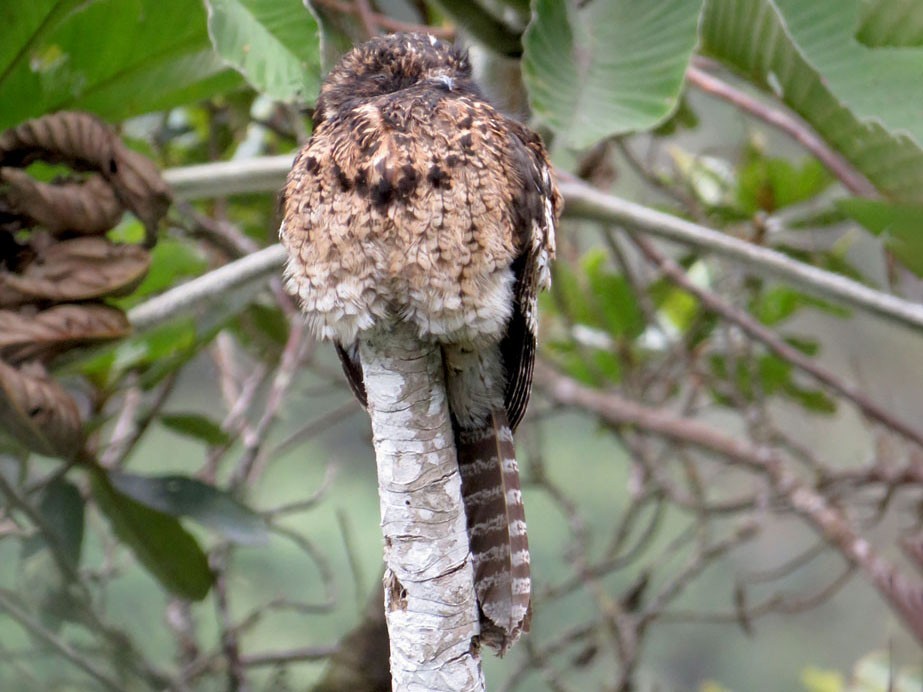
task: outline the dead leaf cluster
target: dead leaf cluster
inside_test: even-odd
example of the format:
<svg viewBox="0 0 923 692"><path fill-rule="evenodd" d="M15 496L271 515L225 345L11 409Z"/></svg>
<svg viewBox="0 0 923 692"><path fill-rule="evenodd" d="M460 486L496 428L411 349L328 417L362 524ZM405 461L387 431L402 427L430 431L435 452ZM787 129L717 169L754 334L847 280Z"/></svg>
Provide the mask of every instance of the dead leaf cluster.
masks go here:
<svg viewBox="0 0 923 692"><path fill-rule="evenodd" d="M144 278L151 264L147 246L111 242L104 234L116 226L127 209L143 222L149 242L171 203L170 191L153 162L126 147L111 127L88 113L62 112L35 119L0 134L0 427L17 442L41 454L71 458L81 449L83 430L76 400L45 369L50 360L71 349L124 337L131 329L123 310L103 303L105 298L130 294ZM50 182L37 181L26 168L36 161L68 166L74 175Z"/></svg>

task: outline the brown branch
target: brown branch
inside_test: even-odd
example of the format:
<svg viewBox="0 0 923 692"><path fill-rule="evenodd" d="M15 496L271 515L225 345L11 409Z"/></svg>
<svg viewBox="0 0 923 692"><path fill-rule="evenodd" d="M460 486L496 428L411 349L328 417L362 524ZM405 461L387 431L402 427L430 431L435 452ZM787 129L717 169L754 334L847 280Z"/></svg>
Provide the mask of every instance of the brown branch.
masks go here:
<svg viewBox="0 0 923 692"><path fill-rule="evenodd" d="M338 648L334 646L314 646L274 652L267 652L242 656L241 661L244 666L248 668L267 666L276 666L291 663L310 661L324 660L337 652Z"/></svg>
<svg viewBox="0 0 923 692"><path fill-rule="evenodd" d="M392 32L428 33L446 40L453 40L455 36L455 30L451 27L438 27L401 21L382 13L370 12L370 19L378 26ZM355 14L358 10L353 4L342 0L314 0L319 4L342 14Z"/></svg>
<svg viewBox="0 0 923 692"><path fill-rule="evenodd" d="M812 154L853 194L865 197L879 197L878 191L870 181L839 153L833 149L804 121L794 114L778 108L773 108L693 65L689 65L685 76L689 82L705 93L728 102L787 134L800 144Z"/></svg>
<svg viewBox="0 0 923 692"><path fill-rule="evenodd" d="M747 334L761 343L779 357L795 366L838 394L852 402L867 416L923 447L923 433L894 415L872 400L857 386L844 381L809 357L805 355L747 313L736 308L716 294L698 286L689 279L682 267L659 251L652 243L637 234L631 232L630 236L639 250L673 282L701 302L706 308L737 326Z"/></svg>
<svg viewBox="0 0 923 692"><path fill-rule="evenodd" d="M608 424L619 427L635 426L675 441L709 450L767 476L778 496L788 501L794 510L816 530L850 562L861 569L919 642L923 643L923 592L919 586L909 580L891 563L876 552L872 545L858 534L842 511L830 504L825 497L801 481L785 468L783 459L772 448L755 446L748 442L731 437L699 421L682 418L661 410L654 410L626 400L614 393L592 390L540 363L536 367L536 380L553 399L562 404L578 407L595 414Z"/></svg>
<svg viewBox="0 0 923 692"><path fill-rule="evenodd" d="M68 661L91 677L105 689L119 692L125 688L121 682L115 679L106 672L99 669L82 653L76 650L52 632L48 630L26 611L20 608L13 596L4 590L0 590L0 608L34 637L55 651Z"/></svg>
<svg viewBox="0 0 923 692"><path fill-rule="evenodd" d="M379 32L379 26L377 22L368 0L355 0L354 5L354 12L359 18L369 38L376 36Z"/></svg>

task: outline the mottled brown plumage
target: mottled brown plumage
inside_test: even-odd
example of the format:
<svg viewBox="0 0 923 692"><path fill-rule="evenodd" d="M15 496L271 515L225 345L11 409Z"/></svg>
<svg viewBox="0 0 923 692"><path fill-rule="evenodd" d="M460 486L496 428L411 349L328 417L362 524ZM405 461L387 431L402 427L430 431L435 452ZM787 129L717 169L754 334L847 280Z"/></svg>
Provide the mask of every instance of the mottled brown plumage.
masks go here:
<svg viewBox="0 0 923 692"><path fill-rule="evenodd" d="M335 341L351 386L362 401L365 395L356 345L364 334L400 319L416 325L420 338L441 344L460 467L482 623L482 641L502 651L528 626L530 587L528 547L512 438L529 398L536 340L536 295L550 282L548 264L554 253L554 227L560 211L560 200L540 137L492 108L473 83L466 55L425 34L400 34L375 39L349 52L326 78L317 103L314 134L296 159L285 189L285 215L281 236L289 254L287 278L317 336Z"/></svg>

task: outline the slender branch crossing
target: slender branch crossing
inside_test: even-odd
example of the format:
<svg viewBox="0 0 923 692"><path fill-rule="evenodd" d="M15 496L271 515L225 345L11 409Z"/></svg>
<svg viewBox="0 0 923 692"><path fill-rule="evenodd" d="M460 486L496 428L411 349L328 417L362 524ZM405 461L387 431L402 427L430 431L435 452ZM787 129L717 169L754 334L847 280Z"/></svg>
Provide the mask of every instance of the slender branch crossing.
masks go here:
<svg viewBox="0 0 923 692"><path fill-rule="evenodd" d="M559 188L565 199L565 217L589 219L610 223L623 224L663 239L683 243L746 265L755 274L779 278L810 292L848 306L862 309L914 329L923 329L923 306L868 287L850 279L800 262L778 252L737 239L704 226L629 201L596 189L569 176L560 182ZM290 155L172 169L164 172L164 177L173 186L176 197L188 199L226 195L238 192L277 191L283 183L293 160Z"/></svg>

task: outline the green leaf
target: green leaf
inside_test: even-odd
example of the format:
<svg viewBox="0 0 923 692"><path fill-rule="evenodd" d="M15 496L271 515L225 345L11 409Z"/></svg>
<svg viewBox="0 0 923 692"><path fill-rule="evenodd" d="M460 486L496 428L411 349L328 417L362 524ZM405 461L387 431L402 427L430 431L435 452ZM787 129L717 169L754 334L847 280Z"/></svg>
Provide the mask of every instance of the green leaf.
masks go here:
<svg viewBox="0 0 923 692"><path fill-rule="evenodd" d="M784 321L790 317L799 310L806 307L812 307L841 317L848 314L841 307L795 290L785 285L778 285L764 290L750 302L750 313L764 324L772 326Z"/></svg>
<svg viewBox="0 0 923 692"><path fill-rule="evenodd" d="M194 277L204 273L208 264L195 245L170 238L163 238L151 251L151 264L147 274L139 286L126 298L119 301L119 305L126 309L140 302L145 298L174 286L180 279Z"/></svg>
<svg viewBox="0 0 923 692"><path fill-rule="evenodd" d="M876 235L882 236L886 247L909 269L919 276L923 276L923 206L918 205L898 204L875 200L855 198L837 200L837 208Z"/></svg>
<svg viewBox="0 0 923 692"><path fill-rule="evenodd" d="M200 440L211 446L227 444L231 438L219 425L207 417L199 414L185 413L187 414L163 414L159 416L160 422L166 427L180 434Z"/></svg>
<svg viewBox="0 0 923 692"><path fill-rule="evenodd" d="M84 528L84 501L77 487L63 478L57 478L42 489L37 508L39 514L52 534L60 556L75 568L79 565L83 542ZM27 557L48 546L42 535L37 534L26 541L23 545L23 557Z"/></svg>
<svg viewBox="0 0 923 692"><path fill-rule="evenodd" d="M738 203L749 213L760 211L772 213L784 207L810 199L821 192L833 182L833 178L816 159L805 159L799 166L786 159L766 157L754 152L739 173L738 184Z"/></svg>
<svg viewBox="0 0 923 692"><path fill-rule="evenodd" d="M816 356L820 351L820 345L818 341L812 339L790 336L786 336L785 340L787 343L799 351L809 356Z"/></svg>
<svg viewBox="0 0 923 692"><path fill-rule="evenodd" d="M601 324L614 336L625 336L631 338L639 336L645 329L645 320L633 290L625 277L606 269L607 255L601 249L587 253L582 262L583 269L588 281L592 299L599 315Z"/></svg>
<svg viewBox="0 0 923 692"><path fill-rule="evenodd" d="M821 669L814 667L808 667L801 673L801 682L806 692L844 692L846 686L843 677L839 672Z"/></svg>
<svg viewBox="0 0 923 692"><path fill-rule="evenodd" d="M148 477L131 474L110 472L110 479L117 489L134 500L146 506L176 517L187 517L215 531L233 542L249 545L264 544L268 539L267 527L263 518L236 500L231 495L212 486L192 478L176 475L154 476Z"/></svg>
<svg viewBox="0 0 923 692"><path fill-rule="evenodd" d="M881 190L902 201L923 201L923 117L923 90L919 89L920 65L923 60L923 48L869 50L853 36L859 21L860 0L707 0L701 26L702 50L769 88L790 107L803 117L837 150ZM917 2L914 17L923 11L923 6Z"/></svg>
<svg viewBox="0 0 923 692"><path fill-rule="evenodd" d="M195 322L188 317L167 324L143 334L132 336L111 347L103 349L89 359L78 363L79 371L100 386L105 386L126 371L164 365L170 363L180 365L193 356L199 344Z"/></svg>
<svg viewBox="0 0 923 692"><path fill-rule="evenodd" d="M569 322L597 326L598 324L589 308L584 287L581 283L580 277L569 264L562 262L553 264L553 278L551 291L559 308L566 316Z"/></svg>
<svg viewBox="0 0 923 692"><path fill-rule="evenodd" d="M579 346L574 340L554 340L547 343L547 350L553 363L571 377L586 385L598 388L610 383L617 383L621 381L621 366L615 355L608 351ZM601 374L608 378L608 382L601 378Z"/></svg>
<svg viewBox="0 0 923 692"><path fill-rule="evenodd" d="M667 120L676 108L682 90L684 74L697 39L696 28L702 4L701 0L615 0L586 3L581 7L573 0L536 0L533 5L533 18L524 35L523 76L533 110L540 120L548 124L570 147L585 148L604 138L621 133L650 129Z"/></svg>
<svg viewBox="0 0 923 692"><path fill-rule="evenodd" d="M208 11L208 32L214 47L224 60L240 72L254 88L272 98L283 101L312 101L318 92L320 80L320 48L317 22L301 0L206 0Z"/></svg>
<svg viewBox="0 0 923 692"><path fill-rule="evenodd" d="M254 302L243 311L231 325L235 337L250 354L264 362L275 362L280 357L288 338L289 332L289 320L278 306Z"/></svg>
<svg viewBox="0 0 923 692"><path fill-rule="evenodd" d="M649 292L660 314L664 318L681 333L685 333L692 325L701 312L699 304L694 296L666 281L659 281L651 285Z"/></svg>
<svg viewBox="0 0 923 692"><path fill-rule="evenodd" d="M863 44L870 47L923 47L923 11L919 3L914 0L878 0L870 2L863 2L861 6L861 22L856 38Z"/></svg>
<svg viewBox="0 0 923 692"><path fill-rule="evenodd" d="M213 575L209 567L207 557L193 536L184 529L177 519L162 512L150 508L132 499L115 488L102 470L94 469L91 474L93 495L101 511L108 519L115 533L124 544L129 547L148 572L160 582L163 587L173 594L190 600L199 601L205 598L213 582Z"/></svg>
<svg viewBox="0 0 923 692"><path fill-rule="evenodd" d="M47 112L64 109L86 109L112 121L204 98L241 85L241 79L225 67L209 45L202 5L188 0L90 0L86 2L38 0L5 0L0 11L4 24L0 52L0 129Z"/></svg>
<svg viewBox="0 0 923 692"><path fill-rule="evenodd" d="M40 494L37 506L38 514L42 517L51 539L45 532L37 533L23 542L17 591L37 612L42 624L53 631L58 631L66 620L78 620L85 607L82 592L58 563L59 558L76 571L79 566L83 543L85 515L85 503L77 487L60 476L44 487Z"/></svg>

